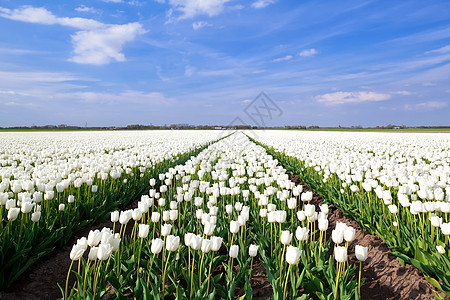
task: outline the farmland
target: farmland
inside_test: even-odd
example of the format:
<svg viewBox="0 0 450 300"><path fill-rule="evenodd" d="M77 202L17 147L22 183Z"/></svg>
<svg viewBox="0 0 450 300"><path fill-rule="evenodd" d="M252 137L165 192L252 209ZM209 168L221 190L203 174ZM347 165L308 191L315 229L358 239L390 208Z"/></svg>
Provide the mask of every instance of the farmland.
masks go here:
<svg viewBox="0 0 450 300"><path fill-rule="evenodd" d="M402 133L279 131L234 132L231 136L215 131L133 131L127 132L89 132L1 133L0 156L0 226L1 266L0 289L11 296L11 288L24 277L32 265L42 259L51 260L51 252L68 246L66 275L55 278L54 286L62 299L145 299L249 299L261 297L261 288L256 286L256 279L266 282L265 299L368 299L370 278L361 277L374 265L373 253L395 257L391 264L420 275L413 280L428 285L415 296L386 289L385 298L423 299L444 298L450 295L450 241L450 135L443 133ZM382 254L374 245L383 242L390 251ZM107 220L108 225L94 230L94 225ZM72 238L83 229L84 237ZM255 269L261 274L256 278Z"/></svg>

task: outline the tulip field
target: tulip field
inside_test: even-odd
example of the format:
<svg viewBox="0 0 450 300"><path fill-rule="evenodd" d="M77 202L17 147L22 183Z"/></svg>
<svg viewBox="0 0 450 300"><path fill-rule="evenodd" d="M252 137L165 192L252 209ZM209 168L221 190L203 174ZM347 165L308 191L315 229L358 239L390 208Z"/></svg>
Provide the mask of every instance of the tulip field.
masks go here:
<svg viewBox="0 0 450 300"><path fill-rule="evenodd" d="M33 263L67 242L78 231L107 218L113 226L91 231L73 244L67 259L70 264L65 277L56 281L62 299L252 299L254 293L252 279L255 263L263 265L272 292L265 299L361 299L362 275L369 248L355 243L356 229L344 223L329 224L329 204L337 207L365 230L382 238L401 263L415 266L436 290L436 299L450 296L450 219L450 134L405 134L279 131L233 132L229 137L213 131L143 131L126 132L1 133L0 158L0 290L9 288ZM313 205L313 192L292 180L294 174L325 199L325 204ZM134 208L124 209L125 205L136 199ZM350 262L350 255L357 258Z"/></svg>

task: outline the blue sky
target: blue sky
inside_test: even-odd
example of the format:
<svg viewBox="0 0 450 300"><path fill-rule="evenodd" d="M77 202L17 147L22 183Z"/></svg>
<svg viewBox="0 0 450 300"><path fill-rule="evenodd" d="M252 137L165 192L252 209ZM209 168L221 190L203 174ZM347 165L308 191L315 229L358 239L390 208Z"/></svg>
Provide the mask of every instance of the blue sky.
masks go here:
<svg viewBox="0 0 450 300"><path fill-rule="evenodd" d="M100 126L136 124L228 124L237 118L248 125L254 123L243 111L263 90L283 112L266 119L265 125L370 126L392 124L419 125L450 125L450 1L396 1L200 0L130 0L42 1L0 0L0 126L62 124Z"/></svg>

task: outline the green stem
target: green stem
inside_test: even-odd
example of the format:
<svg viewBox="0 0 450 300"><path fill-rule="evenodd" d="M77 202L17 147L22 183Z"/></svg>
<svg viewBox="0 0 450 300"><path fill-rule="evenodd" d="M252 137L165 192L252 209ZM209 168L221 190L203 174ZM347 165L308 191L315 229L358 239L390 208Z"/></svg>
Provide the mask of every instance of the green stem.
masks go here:
<svg viewBox="0 0 450 300"><path fill-rule="evenodd" d="M337 266L337 270L336 281L335 292L334 299L336 300L338 296L338 286L340 271L340 264L338 261Z"/></svg>
<svg viewBox="0 0 450 300"><path fill-rule="evenodd" d="M358 286L358 294L361 295L360 289L361 285L361 274L362 262L360 261L359 271Z"/></svg>
<svg viewBox="0 0 450 300"><path fill-rule="evenodd" d="M286 298L286 293L287 285L289 277L289 274L291 266L289 263L288 271L286 277L285 283L284 285L283 300L287 299Z"/></svg>
<svg viewBox="0 0 450 300"><path fill-rule="evenodd" d="M64 297L64 299L67 299L68 287L69 278L72 266L73 266L73 262L75 261L72 260L70 265L68 273L67 272L66 283Z"/></svg>
<svg viewBox="0 0 450 300"><path fill-rule="evenodd" d="M165 278L168 264L171 253L170 250L166 261L166 263L163 271L162 286L162 299L164 299L164 294L165 282Z"/></svg>

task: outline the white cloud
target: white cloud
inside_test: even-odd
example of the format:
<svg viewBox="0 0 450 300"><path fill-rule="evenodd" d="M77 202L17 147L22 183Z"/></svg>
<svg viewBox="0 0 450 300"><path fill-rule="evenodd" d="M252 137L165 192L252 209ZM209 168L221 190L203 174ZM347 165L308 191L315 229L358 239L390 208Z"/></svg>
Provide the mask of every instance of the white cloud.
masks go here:
<svg viewBox="0 0 450 300"><path fill-rule="evenodd" d="M182 12L182 16L178 19L183 19L192 18L198 15L207 15L211 17L220 14L224 9L224 4L231 0L168 0L175 10Z"/></svg>
<svg viewBox="0 0 450 300"><path fill-rule="evenodd" d="M431 110L440 109L448 106L448 103L444 102L434 101L427 101L429 102L425 102L413 104L407 104L402 107L406 110Z"/></svg>
<svg viewBox="0 0 450 300"><path fill-rule="evenodd" d="M82 12L97 13L99 12L95 9L94 8L85 6L86 5L82 5L74 9L77 10L75 11Z"/></svg>
<svg viewBox="0 0 450 300"><path fill-rule="evenodd" d="M441 48L425 52L425 54L440 53L446 53L450 52L450 45L448 45L441 47Z"/></svg>
<svg viewBox="0 0 450 300"><path fill-rule="evenodd" d="M121 3L124 1L122 0L100 0L107 3Z"/></svg>
<svg viewBox="0 0 450 300"><path fill-rule="evenodd" d="M279 58L273 60L272 62L279 62L291 60L293 57L291 55L287 55L287 56Z"/></svg>
<svg viewBox="0 0 450 300"><path fill-rule="evenodd" d="M306 49L298 53L299 56L304 57L308 57L316 55L319 52L316 49L312 48L310 49Z"/></svg>
<svg viewBox="0 0 450 300"><path fill-rule="evenodd" d="M204 27L211 26L213 26L207 22L203 21L198 21L200 22L194 22L192 25L194 30L197 30Z"/></svg>
<svg viewBox="0 0 450 300"><path fill-rule="evenodd" d="M187 77L191 77L193 75L196 70L194 67L188 65L188 66L185 67L185 71L184 75Z"/></svg>
<svg viewBox="0 0 450 300"><path fill-rule="evenodd" d="M403 95L405 96L414 94L414 93L409 91L403 90L401 91L395 91L390 93L392 94L399 95Z"/></svg>
<svg viewBox="0 0 450 300"><path fill-rule="evenodd" d="M23 6L20 8L12 10L5 8L0 7L0 16L13 20L26 22L33 23L46 24L48 25L57 24L58 22L57 18L50 12L44 8L37 8L30 6Z"/></svg>
<svg viewBox="0 0 450 300"><path fill-rule="evenodd" d="M348 103L374 102L382 101L390 99L392 97L388 94L362 91L358 92L345 92L339 91L341 92L329 93L321 95L316 97L317 101L323 103L331 105L343 104Z"/></svg>
<svg viewBox="0 0 450 300"><path fill-rule="evenodd" d="M138 104L142 105L149 104L171 104L176 100L173 98L167 97L163 94L159 92L145 92L133 90L129 90L124 92L118 93L111 93L89 92L83 92L75 93L74 95L77 99L81 99L82 102L88 103L107 104L111 104L113 105L122 103L129 104ZM70 98L72 96L66 95Z"/></svg>
<svg viewBox="0 0 450 300"><path fill-rule="evenodd" d="M74 56L68 60L77 63L100 65L109 63L114 60L120 62L126 60L124 54L121 52L124 44L135 39L137 35L142 34L146 32L140 23L130 23L121 25L109 24L105 24L92 19L82 18L76 17L72 18L66 17L57 17L44 8L37 8L30 6L23 6L19 8L12 10L0 7L0 16L10 19L25 22L49 25L59 25L71 27L82 30L72 35L72 42L74 46Z"/></svg>
<svg viewBox="0 0 450 300"><path fill-rule="evenodd" d="M254 2L253 2L251 6L254 8L258 9L266 7L269 5L274 3L276 1L274 0L258 0Z"/></svg>
<svg viewBox="0 0 450 300"><path fill-rule="evenodd" d="M80 31L71 37L74 45L74 51L75 55L69 60L78 63L100 65L107 64L113 60L121 62L126 61L124 54L121 52L124 44L135 39L137 35L145 32L140 23L131 23L123 25L112 25L102 29L87 31Z"/></svg>

